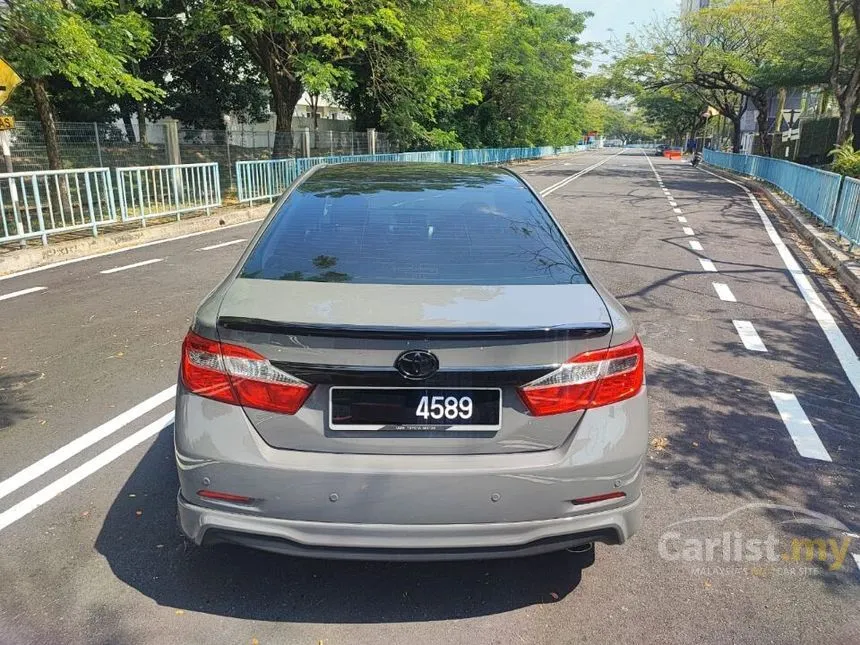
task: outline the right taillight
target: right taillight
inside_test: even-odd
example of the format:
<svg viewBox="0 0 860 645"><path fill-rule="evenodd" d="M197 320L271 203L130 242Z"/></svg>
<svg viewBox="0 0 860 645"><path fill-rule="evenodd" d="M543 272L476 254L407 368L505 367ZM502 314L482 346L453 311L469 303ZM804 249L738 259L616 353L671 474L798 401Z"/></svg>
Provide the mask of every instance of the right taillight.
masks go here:
<svg viewBox="0 0 860 645"><path fill-rule="evenodd" d="M630 341L608 349L589 351L572 358L554 371L519 388L520 396L532 415L544 416L598 407L624 400L633 396L641 389L644 378L644 359L643 348L637 336Z"/></svg>
<svg viewBox="0 0 860 645"><path fill-rule="evenodd" d="M227 403L284 414L296 414L312 391L313 386L275 367L264 357L244 347L211 340L189 331L183 342L181 372L183 383L188 390L198 395Z"/></svg>

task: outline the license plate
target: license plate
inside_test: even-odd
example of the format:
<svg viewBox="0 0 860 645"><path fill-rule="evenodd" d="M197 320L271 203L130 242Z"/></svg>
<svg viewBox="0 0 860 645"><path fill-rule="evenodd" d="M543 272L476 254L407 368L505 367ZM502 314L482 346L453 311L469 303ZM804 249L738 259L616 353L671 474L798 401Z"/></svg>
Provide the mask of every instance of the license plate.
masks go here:
<svg viewBox="0 0 860 645"><path fill-rule="evenodd" d="M376 431L440 431L444 430L463 431L497 431L501 426L501 388L393 388L331 387L330 392L329 423L331 430Z"/></svg>

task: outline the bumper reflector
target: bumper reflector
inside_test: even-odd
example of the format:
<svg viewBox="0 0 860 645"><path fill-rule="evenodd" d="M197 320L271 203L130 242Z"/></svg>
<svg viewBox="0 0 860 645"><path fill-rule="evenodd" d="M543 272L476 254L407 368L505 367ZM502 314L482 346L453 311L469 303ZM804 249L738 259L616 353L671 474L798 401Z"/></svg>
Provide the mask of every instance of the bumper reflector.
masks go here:
<svg viewBox="0 0 860 645"><path fill-rule="evenodd" d="M202 489L197 491L197 495L202 498L235 503L246 504L251 502L253 498L224 492L205 490L207 489Z"/></svg>
<svg viewBox="0 0 860 645"><path fill-rule="evenodd" d="M626 493L619 491L609 493L571 500L574 505L592 504L592 503L614 499L618 499L626 497Z"/></svg>

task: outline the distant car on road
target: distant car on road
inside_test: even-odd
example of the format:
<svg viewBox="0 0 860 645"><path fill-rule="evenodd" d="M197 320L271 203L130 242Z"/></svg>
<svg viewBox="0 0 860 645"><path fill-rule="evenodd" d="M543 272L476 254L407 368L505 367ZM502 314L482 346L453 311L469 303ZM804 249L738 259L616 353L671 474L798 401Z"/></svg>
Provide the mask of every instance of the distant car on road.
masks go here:
<svg viewBox="0 0 860 645"><path fill-rule="evenodd" d="M666 149L670 146L666 144L658 144L655 148L655 156L661 157Z"/></svg>
<svg viewBox="0 0 860 645"><path fill-rule="evenodd" d="M648 419L642 347L626 310L589 274L560 226L537 195L519 176L505 169L417 163L318 166L299 179L273 209L233 271L199 307L183 345L176 406L175 449L179 475L178 516L182 531L196 544L234 543L292 555L357 559L468 559L528 555L571 548L593 553L593 542L623 543L640 528Z"/></svg>

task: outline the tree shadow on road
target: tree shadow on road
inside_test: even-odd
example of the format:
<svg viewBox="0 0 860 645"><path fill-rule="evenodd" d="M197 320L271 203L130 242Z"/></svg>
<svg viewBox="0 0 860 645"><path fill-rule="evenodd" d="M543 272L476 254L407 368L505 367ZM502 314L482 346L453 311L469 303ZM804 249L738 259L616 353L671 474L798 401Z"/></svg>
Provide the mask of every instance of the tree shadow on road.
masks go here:
<svg viewBox="0 0 860 645"><path fill-rule="evenodd" d="M175 519L178 484L173 457L172 430L162 432L120 491L109 511L95 545L118 578L161 605L211 614L257 620L308 623L378 623L445 620L490 615L530 606L560 601L577 587L583 574L575 556L564 552L528 558L471 562L397 563L365 563L294 558L227 545L208 548L188 547L181 537Z"/></svg>
<svg viewBox="0 0 860 645"><path fill-rule="evenodd" d="M860 491L860 472L855 465L860 457L860 441L845 445L845 451L830 463L803 458L797 452L771 400L766 387L758 382L723 372L707 369L651 352L648 358L648 382L658 426L672 430L661 450L651 452L649 477L663 479L672 490L695 486L708 493L737 499L737 505L767 503L805 509L831 517L855 531L860 527L860 511L845 500L855 499ZM853 584L856 570L849 561L843 570L822 575L822 581L835 593L842 593ZM775 522L783 520L778 513L766 510L762 513ZM701 515L720 514L707 507Z"/></svg>
<svg viewBox="0 0 860 645"><path fill-rule="evenodd" d="M34 381L38 380L44 376L41 372L25 372L11 373L0 376L0 431L10 427L20 420L28 416L31 412L26 404L31 399L24 391L25 387Z"/></svg>

